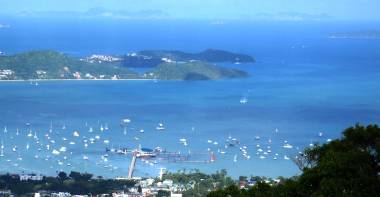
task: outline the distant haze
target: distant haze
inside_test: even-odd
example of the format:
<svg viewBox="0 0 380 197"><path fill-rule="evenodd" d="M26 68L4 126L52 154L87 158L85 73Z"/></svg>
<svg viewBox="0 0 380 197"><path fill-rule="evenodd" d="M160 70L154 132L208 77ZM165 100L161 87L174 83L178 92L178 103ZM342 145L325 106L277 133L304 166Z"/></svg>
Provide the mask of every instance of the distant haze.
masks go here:
<svg viewBox="0 0 380 197"><path fill-rule="evenodd" d="M216 20L216 24L222 20L262 20L305 21L336 20L359 20L376 21L380 20L380 12L377 11L380 6L380 0L320 0L316 1L294 0L209 0L159 0L155 1L151 0L78 0L67 0L63 1L59 0L0 0L0 16L46 17L68 17L91 18L100 17L132 20L137 19L201 19Z"/></svg>

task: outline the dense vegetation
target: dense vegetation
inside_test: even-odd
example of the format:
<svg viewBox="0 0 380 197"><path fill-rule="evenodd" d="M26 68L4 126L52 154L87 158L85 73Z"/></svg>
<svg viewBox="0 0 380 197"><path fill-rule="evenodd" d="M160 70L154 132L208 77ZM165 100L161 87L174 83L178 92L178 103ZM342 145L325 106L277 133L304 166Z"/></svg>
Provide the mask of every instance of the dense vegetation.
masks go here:
<svg viewBox="0 0 380 197"><path fill-rule="evenodd" d="M222 170L217 172L213 174L206 174L202 173L198 170L194 170L187 173L185 172L171 173L164 175L164 179L169 179L173 180L173 182L178 184L185 185L187 190L183 194L183 196L188 197L195 197L200 196L198 197L206 196L208 192L212 190L224 188L229 185L234 184L234 180L229 177L226 170Z"/></svg>
<svg viewBox="0 0 380 197"><path fill-rule="evenodd" d="M68 176L65 172L60 172L57 177L46 177L41 181L20 181L18 176L8 174L0 175L0 190L11 190L14 194L18 195L22 195L37 192L42 190L47 191L51 191L68 192L72 194L108 194L115 190L128 190L125 188L129 188L135 185L135 182L130 180L125 180L103 179L100 177L94 179L92 174L75 172L71 172Z"/></svg>
<svg viewBox="0 0 380 197"><path fill-rule="evenodd" d="M117 75L121 78L138 78L137 74L125 68L110 66L97 63L88 63L55 51L34 51L8 56L0 56L0 70L8 69L14 71L14 74L7 79L21 80L32 79L74 79L75 77L73 74L77 72L81 74L81 78L86 78L85 74L89 74L97 78L101 78L100 75L104 75L104 78L110 78L115 75Z"/></svg>
<svg viewBox="0 0 380 197"><path fill-rule="evenodd" d="M138 52L138 55L147 56L151 58L152 59L157 59L161 60L163 58L167 58L176 61L189 61L194 60L208 62L232 62L230 63L238 62L247 63L251 62L255 62L254 58L248 55L243 54L239 54L221 50L211 49L207 49L207 50L197 53L188 53L180 51L176 51L154 50L150 50L142 51Z"/></svg>
<svg viewBox="0 0 380 197"><path fill-rule="evenodd" d="M233 185L226 188L214 191L209 193L207 197L242 196L296 196L361 196L365 197L374 196L379 196L380 190L380 157L379 153L380 149L380 128L376 125L370 125L366 127L358 125L347 129L343 133L343 137L326 144L307 149L295 161L303 172L300 176L282 180L279 184L268 184L264 182L260 182L247 190L246 189L240 190L237 186Z"/></svg>
<svg viewBox="0 0 380 197"><path fill-rule="evenodd" d="M162 63L161 59L156 61L151 59L142 58L143 60L142 64L160 64L143 76L128 69L120 65L120 61L111 62L103 61L82 61L78 58L71 57L59 52L51 51L33 51L9 56L0 56L0 80L20 80L43 79L139 79L143 78L148 79L177 80L204 80L243 77L247 76L247 73L234 69L223 68L201 61L194 61L183 63ZM132 58L141 58L141 56L135 56ZM131 64L137 62L132 60Z"/></svg>
<svg viewBox="0 0 380 197"><path fill-rule="evenodd" d="M197 61L192 62L184 63L168 63L159 65L153 72L156 78L166 80L170 79L173 80L209 80L233 78L243 77L247 77L248 75L247 73L239 70L234 69L222 68L208 63Z"/></svg>

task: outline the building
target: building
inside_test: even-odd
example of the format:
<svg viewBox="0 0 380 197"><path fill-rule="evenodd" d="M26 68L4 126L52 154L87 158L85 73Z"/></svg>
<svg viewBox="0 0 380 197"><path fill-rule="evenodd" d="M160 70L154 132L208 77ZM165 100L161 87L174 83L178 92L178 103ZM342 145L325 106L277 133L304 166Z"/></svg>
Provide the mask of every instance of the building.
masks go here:
<svg viewBox="0 0 380 197"><path fill-rule="evenodd" d="M21 174L19 177L20 181L30 181L28 180L35 181L41 181L43 180L43 176L42 175L32 174Z"/></svg>

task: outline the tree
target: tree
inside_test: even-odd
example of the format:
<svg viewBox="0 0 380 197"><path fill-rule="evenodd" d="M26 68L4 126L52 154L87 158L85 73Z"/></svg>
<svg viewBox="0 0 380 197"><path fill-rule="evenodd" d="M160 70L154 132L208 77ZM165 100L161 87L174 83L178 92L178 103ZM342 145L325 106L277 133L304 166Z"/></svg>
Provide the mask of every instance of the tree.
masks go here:
<svg viewBox="0 0 380 197"><path fill-rule="evenodd" d="M58 177L61 182L62 183L64 183L62 182L68 178L68 177L66 173L62 171L58 173Z"/></svg>
<svg viewBox="0 0 380 197"><path fill-rule="evenodd" d="M316 164L303 169L303 173L300 177L299 182L301 192L306 195L341 196L377 196L380 190L379 172L380 174L379 160L380 128L376 125L370 125L366 127L358 125L347 129L343 132L343 138L326 144L309 149L305 151L309 163Z"/></svg>

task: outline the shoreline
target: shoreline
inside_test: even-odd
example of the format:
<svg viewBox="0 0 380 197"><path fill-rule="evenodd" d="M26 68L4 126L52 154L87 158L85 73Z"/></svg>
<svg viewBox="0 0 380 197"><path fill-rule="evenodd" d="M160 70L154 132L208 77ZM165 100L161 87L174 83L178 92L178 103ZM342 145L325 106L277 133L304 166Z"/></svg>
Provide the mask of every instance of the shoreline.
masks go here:
<svg viewBox="0 0 380 197"><path fill-rule="evenodd" d="M28 79L26 80L0 80L0 83L5 82L33 82L50 81L151 81L156 79Z"/></svg>

